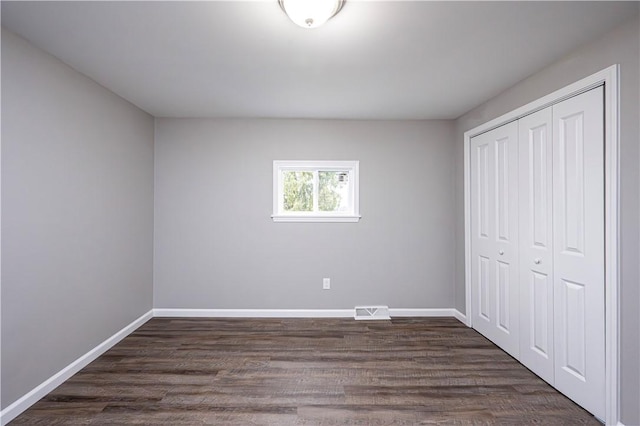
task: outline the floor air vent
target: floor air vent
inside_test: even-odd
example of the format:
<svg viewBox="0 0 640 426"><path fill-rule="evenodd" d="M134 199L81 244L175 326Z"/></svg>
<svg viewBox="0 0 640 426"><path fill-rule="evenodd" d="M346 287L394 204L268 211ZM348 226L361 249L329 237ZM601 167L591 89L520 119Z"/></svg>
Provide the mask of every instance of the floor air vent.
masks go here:
<svg viewBox="0 0 640 426"><path fill-rule="evenodd" d="M388 320L390 319L388 306L355 306L355 314L354 318L357 320Z"/></svg>

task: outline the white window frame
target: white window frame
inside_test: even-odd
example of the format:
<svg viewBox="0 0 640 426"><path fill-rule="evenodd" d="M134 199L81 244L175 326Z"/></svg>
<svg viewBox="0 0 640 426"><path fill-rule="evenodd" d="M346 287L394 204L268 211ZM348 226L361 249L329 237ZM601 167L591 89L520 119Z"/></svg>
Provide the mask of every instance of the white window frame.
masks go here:
<svg viewBox="0 0 640 426"><path fill-rule="evenodd" d="M273 211L272 218L274 222L358 222L361 217L359 213L359 161L319 161L275 160L273 164ZM315 172L324 170L349 172L349 184L351 199L350 212L323 212L319 211L309 212L285 212L283 205L284 201L283 192L284 183L283 178L283 171L304 171ZM317 199L318 183L314 180L314 205L317 209Z"/></svg>

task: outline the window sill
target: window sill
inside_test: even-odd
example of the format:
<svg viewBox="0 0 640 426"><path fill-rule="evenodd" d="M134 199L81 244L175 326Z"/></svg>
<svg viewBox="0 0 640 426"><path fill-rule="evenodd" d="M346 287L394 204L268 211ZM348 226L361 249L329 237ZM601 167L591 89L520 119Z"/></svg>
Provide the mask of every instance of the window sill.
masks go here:
<svg viewBox="0 0 640 426"><path fill-rule="evenodd" d="M272 215L273 222L298 222L319 223L323 222L342 223L352 223L359 222L361 216L357 215L339 216L306 215L302 216L288 215Z"/></svg>

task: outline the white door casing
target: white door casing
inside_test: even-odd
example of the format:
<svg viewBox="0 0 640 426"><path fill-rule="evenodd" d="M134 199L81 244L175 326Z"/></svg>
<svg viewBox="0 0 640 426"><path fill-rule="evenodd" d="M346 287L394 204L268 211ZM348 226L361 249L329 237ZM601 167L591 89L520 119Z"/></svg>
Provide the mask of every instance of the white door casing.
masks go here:
<svg viewBox="0 0 640 426"><path fill-rule="evenodd" d="M553 201L552 156L552 106L521 118L518 122L519 132L519 193L520 286L520 361L526 366L550 384L554 385L554 375L553 268L553 228L552 211Z"/></svg>
<svg viewBox="0 0 640 426"><path fill-rule="evenodd" d="M553 108L554 244L554 261L555 385L558 389L600 418L605 418L605 358L604 219L604 160L603 89L599 87L557 104Z"/></svg>
<svg viewBox="0 0 640 426"><path fill-rule="evenodd" d="M473 300L474 308L474 327L483 334L511 355L517 357L519 352L518 327L518 226L517 221L518 213L517 158L518 153L517 136L517 123L513 122L473 138L471 142L472 181L474 186L471 197L471 205L473 221L471 228L473 244L471 268L472 280L476 289Z"/></svg>

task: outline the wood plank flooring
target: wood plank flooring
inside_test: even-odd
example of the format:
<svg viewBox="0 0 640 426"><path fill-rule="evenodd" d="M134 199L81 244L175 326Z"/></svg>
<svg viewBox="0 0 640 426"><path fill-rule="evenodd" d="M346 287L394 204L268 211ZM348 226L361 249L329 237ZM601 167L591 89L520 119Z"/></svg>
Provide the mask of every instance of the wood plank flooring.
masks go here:
<svg viewBox="0 0 640 426"><path fill-rule="evenodd" d="M105 425L125 424L172 425L218 424L223 425L389 425L446 424L600 424L590 414L559 393L479 334L451 318L416 318L385 321L357 321L349 319L176 319L154 318L14 420L11 424L47 425L76 424Z"/></svg>

